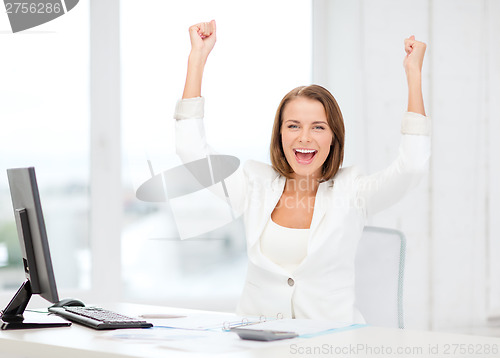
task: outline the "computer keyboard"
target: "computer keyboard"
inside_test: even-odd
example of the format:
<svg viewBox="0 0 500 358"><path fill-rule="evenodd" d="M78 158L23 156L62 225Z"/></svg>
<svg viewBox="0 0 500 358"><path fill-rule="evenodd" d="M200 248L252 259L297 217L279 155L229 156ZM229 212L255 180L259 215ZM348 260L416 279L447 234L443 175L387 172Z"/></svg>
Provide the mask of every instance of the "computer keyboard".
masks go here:
<svg viewBox="0 0 500 358"><path fill-rule="evenodd" d="M119 314L115 312L96 307L76 307L65 306L61 307L50 307L49 312L54 313L69 320L98 330L130 328L149 328L153 326L152 324L142 320L140 320Z"/></svg>

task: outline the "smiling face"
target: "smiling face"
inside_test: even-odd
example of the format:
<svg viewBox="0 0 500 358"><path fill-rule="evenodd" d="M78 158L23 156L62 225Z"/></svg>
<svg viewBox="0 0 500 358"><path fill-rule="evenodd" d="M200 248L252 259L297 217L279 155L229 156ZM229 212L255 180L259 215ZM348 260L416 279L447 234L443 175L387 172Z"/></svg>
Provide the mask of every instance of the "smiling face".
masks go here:
<svg viewBox="0 0 500 358"><path fill-rule="evenodd" d="M298 96L287 103L283 110L281 130L281 142L284 154L288 163L293 171L292 177L296 178L309 176L320 179L322 176L322 171L323 165L329 154L333 139L333 133L327 121L327 116L322 103L316 100L305 97Z"/></svg>
<svg viewBox="0 0 500 358"><path fill-rule="evenodd" d="M276 111L271 137L270 148L270 157L273 169L280 175L290 179L300 175L310 176L314 175L319 182L327 181L333 178L341 167L343 159L345 131L342 114L340 108L332 94L324 87L315 84L307 86L300 86L293 89L283 97Z"/></svg>

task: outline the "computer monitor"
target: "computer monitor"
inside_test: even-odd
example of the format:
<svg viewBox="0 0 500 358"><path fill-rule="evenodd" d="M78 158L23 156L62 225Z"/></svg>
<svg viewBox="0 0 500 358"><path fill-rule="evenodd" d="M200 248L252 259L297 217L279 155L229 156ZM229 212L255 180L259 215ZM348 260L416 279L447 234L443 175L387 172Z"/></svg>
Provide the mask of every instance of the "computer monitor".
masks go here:
<svg viewBox="0 0 500 358"><path fill-rule="evenodd" d="M37 294L52 303L58 302L58 294L52 264L44 220L34 168L22 168L8 169L7 171L17 230L20 243L26 280L22 285L8 305L1 313L1 329L14 329L35 328L69 326L69 322L25 322L23 314L32 295Z"/></svg>

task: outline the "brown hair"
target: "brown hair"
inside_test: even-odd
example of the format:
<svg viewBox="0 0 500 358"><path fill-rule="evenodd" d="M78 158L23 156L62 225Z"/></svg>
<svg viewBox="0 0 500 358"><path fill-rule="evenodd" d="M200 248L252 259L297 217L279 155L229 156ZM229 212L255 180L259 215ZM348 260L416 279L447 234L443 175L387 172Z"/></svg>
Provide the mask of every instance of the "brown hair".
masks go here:
<svg viewBox="0 0 500 358"><path fill-rule="evenodd" d="M284 96L278 107L275 117L272 133L270 148L270 155L273 168L280 174L290 179L293 170L286 159L283 149L281 137L282 117L285 106L292 100L298 97L303 97L319 101L323 106L325 110L328 124L333 133L333 138L329 154L323 165L321 181L326 181L334 177L343 162L344 149L345 131L342 114L338 105L334 97L328 90L321 86L317 85L297 87Z"/></svg>

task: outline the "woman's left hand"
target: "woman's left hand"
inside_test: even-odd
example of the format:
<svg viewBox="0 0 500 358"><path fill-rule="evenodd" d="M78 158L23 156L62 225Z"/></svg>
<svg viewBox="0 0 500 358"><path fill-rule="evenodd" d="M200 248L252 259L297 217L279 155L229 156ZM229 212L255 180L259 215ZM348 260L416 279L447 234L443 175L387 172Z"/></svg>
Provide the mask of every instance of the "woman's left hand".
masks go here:
<svg viewBox="0 0 500 358"><path fill-rule="evenodd" d="M421 72L424 56L426 49L426 44L422 42L415 40L415 36L411 35L409 38L405 39L404 43L406 55L403 63L405 70L407 74L410 72L416 71Z"/></svg>

